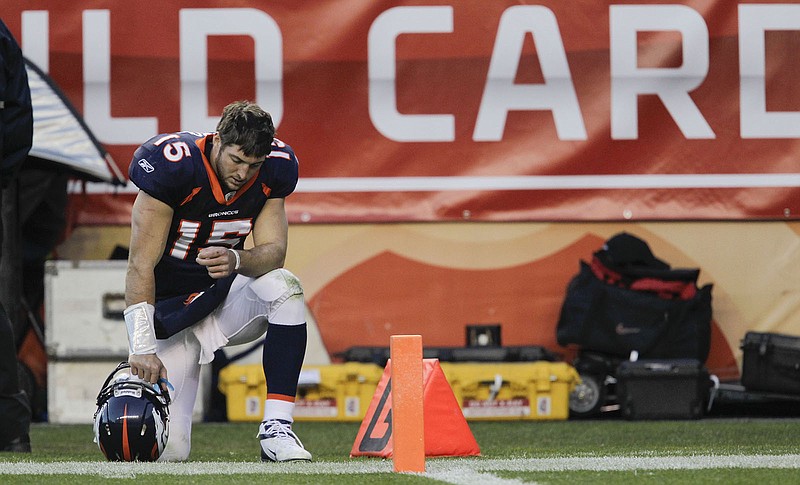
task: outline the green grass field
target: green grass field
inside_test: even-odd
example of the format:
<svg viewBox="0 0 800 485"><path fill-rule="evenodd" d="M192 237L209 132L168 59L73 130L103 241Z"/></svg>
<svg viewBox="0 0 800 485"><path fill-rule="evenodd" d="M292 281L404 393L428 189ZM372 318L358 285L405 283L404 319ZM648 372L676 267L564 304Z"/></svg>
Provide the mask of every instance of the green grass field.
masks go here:
<svg viewBox="0 0 800 485"><path fill-rule="evenodd" d="M575 484L679 483L770 484L800 483L800 419L712 418L694 421L624 421L611 419L549 422L535 421L469 422L483 455L478 458L428 458L425 474L393 474L391 461L372 458L348 458L359 424L297 422L294 428L314 457L314 462L290 464L260 463L255 423L197 423L194 429L191 461L183 464L107 463L93 442L91 426L34 424L31 430L33 454L0 454L0 483L108 483L110 479L128 481L136 479L165 479L172 483L230 483L277 482L282 484L321 483L365 484L372 483L453 483L462 484L505 483Z"/></svg>

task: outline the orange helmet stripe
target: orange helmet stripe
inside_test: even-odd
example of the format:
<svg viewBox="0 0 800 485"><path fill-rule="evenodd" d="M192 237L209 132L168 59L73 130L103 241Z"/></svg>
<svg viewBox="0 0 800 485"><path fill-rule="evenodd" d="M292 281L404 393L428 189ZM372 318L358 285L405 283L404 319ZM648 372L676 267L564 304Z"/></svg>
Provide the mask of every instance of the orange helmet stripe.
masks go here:
<svg viewBox="0 0 800 485"><path fill-rule="evenodd" d="M122 433L122 443L123 457L125 461L131 461L131 454L128 439L127 411L127 403L124 407L124 411Z"/></svg>

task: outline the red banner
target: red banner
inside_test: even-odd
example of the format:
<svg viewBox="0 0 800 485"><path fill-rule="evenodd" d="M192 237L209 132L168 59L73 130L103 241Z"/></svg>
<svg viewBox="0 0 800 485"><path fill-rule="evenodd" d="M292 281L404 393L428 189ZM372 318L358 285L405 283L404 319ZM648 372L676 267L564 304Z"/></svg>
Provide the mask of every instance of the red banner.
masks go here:
<svg viewBox="0 0 800 485"><path fill-rule="evenodd" d="M796 80L800 42L800 5L773 2L687 1L679 3L651 1L545 0L530 2L465 0L388 2L353 0L251 1L247 7L223 8L220 2L164 0L155 8L137 2L74 2L5 0L1 14L29 57L57 82L125 173L134 147L154 134L180 130L211 131L223 106L234 99L255 99L276 117L279 137L294 147L301 161L301 182L286 202L291 222L479 220L563 220L796 219L800 209L800 88ZM80 223L127 223L134 187L113 195L114 188L98 185L73 198Z"/></svg>

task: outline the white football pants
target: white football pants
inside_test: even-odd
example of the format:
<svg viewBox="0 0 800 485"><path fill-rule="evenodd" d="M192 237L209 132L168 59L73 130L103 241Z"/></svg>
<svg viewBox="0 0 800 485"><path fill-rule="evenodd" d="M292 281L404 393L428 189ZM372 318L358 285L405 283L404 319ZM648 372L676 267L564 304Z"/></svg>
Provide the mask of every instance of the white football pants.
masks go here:
<svg viewBox="0 0 800 485"><path fill-rule="evenodd" d="M170 407L169 435L166 447L158 461L182 461L188 458L191 448L192 415L198 389L201 364L210 363L216 350L226 345L238 345L253 341L265 334L269 322L281 325L300 325L305 323L305 306L302 287L297 277L287 270L280 267L258 278L251 278L239 275L235 278L227 297L220 306L205 319L167 339L157 341L157 354L167 369L168 379L174 388L170 393L172 400Z"/></svg>

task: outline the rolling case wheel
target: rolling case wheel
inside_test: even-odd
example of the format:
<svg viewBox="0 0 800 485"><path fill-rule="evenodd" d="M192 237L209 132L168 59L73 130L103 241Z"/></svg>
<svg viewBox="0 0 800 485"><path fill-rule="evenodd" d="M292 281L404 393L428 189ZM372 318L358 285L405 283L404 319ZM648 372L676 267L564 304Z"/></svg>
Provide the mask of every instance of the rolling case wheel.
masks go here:
<svg viewBox="0 0 800 485"><path fill-rule="evenodd" d="M580 374L581 382L576 385L569 398L569 405L570 417L581 418L588 418L599 414L601 408L604 404L606 399L605 379L604 376L600 376L588 374Z"/></svg>

